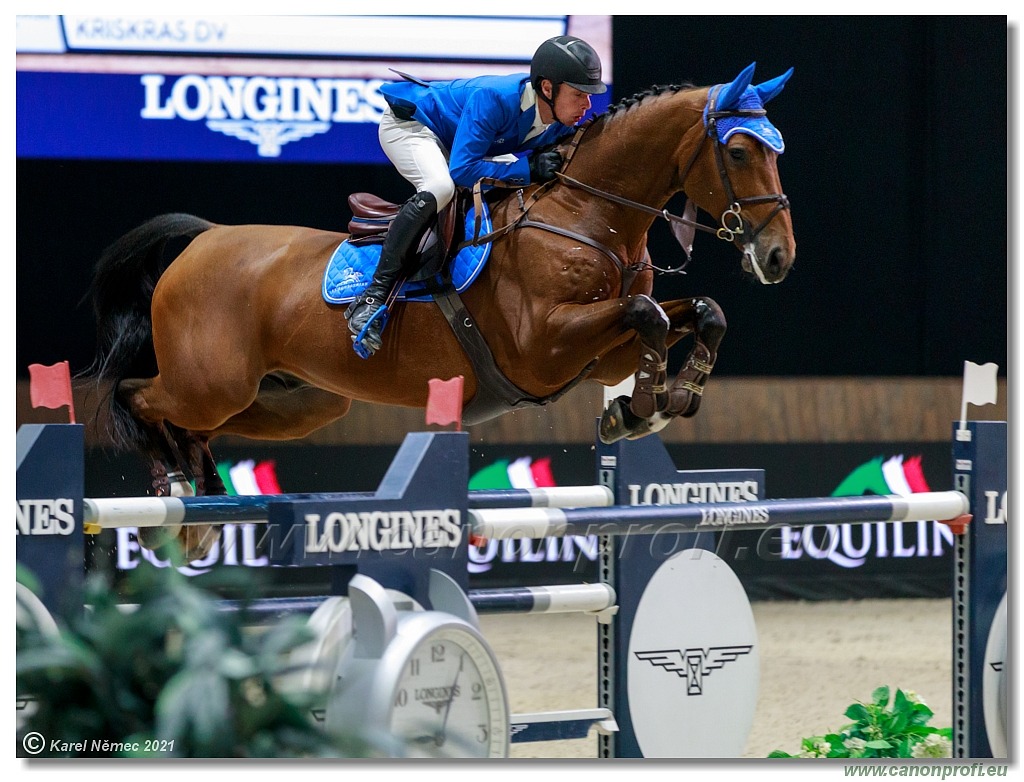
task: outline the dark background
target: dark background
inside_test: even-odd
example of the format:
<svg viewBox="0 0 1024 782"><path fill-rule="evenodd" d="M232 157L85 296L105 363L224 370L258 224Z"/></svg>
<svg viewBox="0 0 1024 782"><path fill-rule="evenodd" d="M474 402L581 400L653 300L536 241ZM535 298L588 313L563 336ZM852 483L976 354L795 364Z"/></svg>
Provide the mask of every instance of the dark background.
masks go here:
<svg viewBox="0 0 1024 782"><path fill-rule="evenodd" d="M963 360L998 363L1004 375L1007 361L1007 17L836 17L657 16L613 18L614 101L656 84L727 82L751 61L757 61L757 83L796 68L786 90L769 105L769 116L784 135L788 149L779 161L783 186L792 203L799 256L790 277L778 286L762 286L740 274L738 252L703 234L698 236L694 260L686 278L658 278L657 296L709 295L723 306L730 325L715 374L911 376L960 375ZM118 236L158 213L183 210L222 223L287 223L342 230L349 219L346 196L363 189L397 200L407 197L409 186L390 167L275 164L180 164L22 160L17 160L17 373L24 378L28 364L70 360L73 372L89 363L93 347L91 314L80 302L99 252ZM650 231L655 262L677 264L681 253L662 221Z"/></svg>

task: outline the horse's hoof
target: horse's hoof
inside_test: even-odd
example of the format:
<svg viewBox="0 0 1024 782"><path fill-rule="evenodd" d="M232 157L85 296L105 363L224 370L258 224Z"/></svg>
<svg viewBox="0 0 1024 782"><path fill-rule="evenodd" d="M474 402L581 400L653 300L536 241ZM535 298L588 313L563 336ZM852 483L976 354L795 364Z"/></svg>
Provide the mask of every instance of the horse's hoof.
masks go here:
<svg viewBox="0 0 1024 782"><path fill-rule="evenodd" d="M158 558L168 560L180 566L206 557L219 539L219 528L208 525L175 525L170 527L157 527L139 528L137 535L138 541L142 547L153 552Z"/></svg>
<svg viewBox="0 0 1024 782"><path fill-rule="evenodd" d="M622 400L628 400L628 397L619 397L611 402L602 414L599 426L599 438L603 444L610 445L626 437L629 433L625 426L625 414Z"/></svg>
<svg viewBox="0 0 1024 782"><path fill-rule="evenodd" d="M609 445L623 439L636 440L653 432L650 419L637 417L632 411L630 404L630 397L620 396L611 402L603 412L599 427L599 438L603 444Z"/></svg>
<svg viewBox="0 0 1024 782"><path fill-rule="evenodd" d="M155 553L176 539L182 529L180 525L175 525L164 527L142 527L137 530L137 537L138 541L142 547Z"/></svg>
<svg viewBox="0 0 1024 782"><path fill-rule="evenodd" d="M186 525L178 535L178 543L181 548L185 562L191 562L205 558L219 540L221 527L208 525Z"/></svg>
<svg viewBox="0 0 1024 782"><path fill-rule="evenodd" d="M637 427L627 435L626 439L630 441L634 441L652 434L654 430L651 427L648 419L644 419L641 425Z"/></svg>

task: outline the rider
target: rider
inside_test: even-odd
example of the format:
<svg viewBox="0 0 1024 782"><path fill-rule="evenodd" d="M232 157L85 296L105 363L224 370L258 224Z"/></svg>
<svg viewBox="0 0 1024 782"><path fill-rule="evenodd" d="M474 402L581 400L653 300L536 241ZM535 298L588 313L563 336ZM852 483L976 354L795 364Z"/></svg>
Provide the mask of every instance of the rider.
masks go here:
<svg viewBox="0 0 1024 782"><path fill-rule="evenodd" d="M591 107L590 95L605 93L600 60L594 49L581 39L566 35L545 40L534 53L529 76L523 73L428 83L411 80L385 84L380 89L388 105L380 120L379 137L383 150L398 170L417 190L403 205L388 230L374 279L345 311L354 342L365 327L362 343L370 354L381 347L382 318L375 318L401 279L415 272L415 251L424 232L454 195L456 186L470 187L485 176L515 186L551 180L564 162L556 149L518 159L508 155L549 146L568 135ZM493 160L500 155L512 161Z"/></svg>

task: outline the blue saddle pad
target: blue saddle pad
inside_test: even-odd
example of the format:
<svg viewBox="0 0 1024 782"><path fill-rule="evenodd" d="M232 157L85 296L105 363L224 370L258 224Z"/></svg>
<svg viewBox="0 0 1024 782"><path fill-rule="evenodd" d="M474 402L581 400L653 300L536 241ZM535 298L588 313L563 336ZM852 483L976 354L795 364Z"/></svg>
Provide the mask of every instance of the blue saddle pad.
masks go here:
<svg viewBox="0 0 1024 782"><path fill-rule="evenodd" d="M322 293L324 300L333 304L346 304L352 301L370 282L379 263L382 249L381 243L354 245L345 239L335 251L327 265L323 280ZM490 254L491 242L477 246L470 246L463 249L452 259L450 269L453 285L458 293L464 291L479 274ZM423 281L405 283L399 292L398 300L413 301L430 301L431 297ZM481 236L492 231L490 216L484 204L480 230ZM474 234L474 209L470 208L466 216L465 235L471 238Z"/></svg>

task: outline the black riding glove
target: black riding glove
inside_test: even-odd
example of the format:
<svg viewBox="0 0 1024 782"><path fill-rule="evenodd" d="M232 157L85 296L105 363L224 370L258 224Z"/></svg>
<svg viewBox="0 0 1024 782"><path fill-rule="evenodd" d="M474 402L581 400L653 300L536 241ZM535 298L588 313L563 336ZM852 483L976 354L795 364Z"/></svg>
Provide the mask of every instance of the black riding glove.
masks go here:
<svg viewBox="0 0 1024 782"><path fill-rule="evenodd" d="M535 153L530 157L529 166L531 178L531 182L545 182L553 179L561 167L563 162L562 155L556 150L550 150L545 152Z"/></svg>

